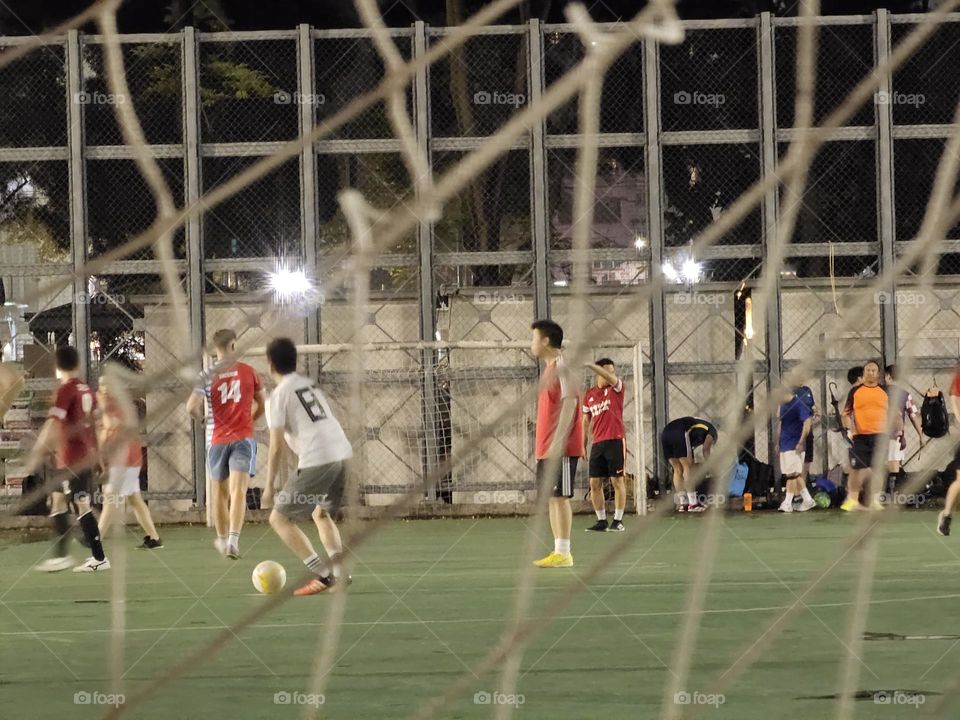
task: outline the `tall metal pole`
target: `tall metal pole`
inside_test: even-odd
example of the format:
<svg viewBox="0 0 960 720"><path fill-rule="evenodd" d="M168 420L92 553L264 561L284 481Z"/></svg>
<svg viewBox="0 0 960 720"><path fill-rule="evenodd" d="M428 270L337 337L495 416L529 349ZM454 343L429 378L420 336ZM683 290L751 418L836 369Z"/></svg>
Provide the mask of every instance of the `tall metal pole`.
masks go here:
<svg viewBox="0 0 960 720"><path fill-rule="evenodd" d="M547 318L550 314L549 278L550 278L548 259L549 246L546 213L547 187L546 174L547 170L544 138L546 130L545 119L541 118L531 126L530 153L531 203L534 259L534 313L537 318ZM539 19L532 19L529 23L527 48L528 56L529 80L528 84L531 104L536 104L542 96L544 79L542 32Z"/></svg>
<svg viewBox="0 0 960 720"><path fill-rule="evenodd" d="M777 152L775 118L775 80L773 29L770 12L761 13L758 35L760 68L758 74L760 101L761 152L763 178L773 177L776 173ZM777 273L775 294L770 304L763 310L765 317L766 352L768 361L767 374L767 385L769 390L779 385L782 375L781 281ZM777 231L778 204L778 187L773 187L765 194L762 205L763 241L765 246L775 240ZM776 436L776 419L772 413L768 419L767 448L769 461L774 465L779 455L774 451L774 440Z"/></svg>
<svg viewBox="0 0 960 720"><path fill-rule="evenodd" d="M878 230L881 251L880 260L880 272L884 271L895 264L894 239L894 191L892 115L893 102L874 103L878 127L877 148L877 194ZM882 341L881 350L886 364L895 363L897 354L897 336L896 283L894 278L886 289L890 302L880 305ZM875 14L875 44L877 65L887 60L891 52L890 16L887 9L878 9ZM879 93L891 94L891 79L888 73L880 78Z"/></svg>
<svg viewBox="0 0 960 720"><path fill-rule="evenodd" d="M633 348L634 419L635 423L637 448L635 455L636 459L635 493L636 509L637 515L646 515L648 511L647 502L647 480L645 471L646 463L646 451L644 443L644 418L642 386L643 380L642 349L639 341Z"/></svg>
<svg viewBox="0 0 960 720"><path fill-rule="evenodd" d="M655 40L647 38L644 42L643 85L644 94L648 229L651 253L650 280L659 282L659 289L651 296L650 315L650 348L652 363L653 411L654 438L658 438L667 421L668 409L666 386L666 356L665 327L666 323L665 298L662 273L665 237L662 219L663 201L663 168L660 142L660 82L658 45ZM660 470L661 463L659 443L654 443L653 449L661 493L665 489Z"/></svg>
<svg viewBox="0 0 960 720"><path fill-rule="evenodd" d="M182 47L182 70L185 171L185 202L189 205L194 204L202 194L200 143L198 44L194 28L188 27L183 30ZM199 350L204 346L205 338L204 306L205 290L204 255L201 220L198 215L186 220L185 231L187 255L188 310L190 318L190 336L192 349ZM192 422L192 463L197 505L206 508L206 461L205 428ZM212 521L208 511L208 525Z"/></svg>
<svg viewBox="0 0 960 720"><path fill-rule="evenodd" d="M84 105L81 100L83 90L81 44L78 30L70 30L67 35L67 79L66 84L68 124L68 135L67 139L70 204L70 240L74 272L86 264L87 256L86 177L84 163ZM85 376L89 369L90 327L89 304L80 300L86 297L87 283L85 275L76 275L73 284L74 297L72 302L73 342L79 353L81 376Z"/></svg>
<svg viewBox="0 0 960 720"><path fill-rule="evenodd" d="M422 419L424 430L424 443L421 460L423 477L428 477L438 462L440 426L439 400L436 379L436 351L426 349L421 351L422 379ZM420 339L426 342L434 342L436 337L435 295L433 277L433 224L420 219L417 226L419 261ZM419 147L425 150L432 166L432 155L430 151L429 72L426 66L417 71L414 81L414 124ZM413 51L414 57L421 57L427 53L426 25L420 20L414 24L414 36ZM436 485L428 489L427 498L434 502L439 498ZM414 187L419 187L419 183L414 182Z"/></svg>
<svg viewBox="0 0 960 720"><path fill-rule="evenodd" d="M318 249L317 245L318 235L317 160L313 146L307 146L301 150L299 166L300 178L301 240L300 247L303 257L305 275L310 278L318 277L317 265ZM315 125L315 106L312 101L316 93L315 82L316 77L311 27L306 24L299 24L297 40L299 107L299 131L302 136L313 132ZM320 343L321 317L322 308L319 304L314 312L310 312L305 319L305 339L308 344ZM319 371L319 358L311 353L307 358L307 370L310 377L316 377Z"/></svg>

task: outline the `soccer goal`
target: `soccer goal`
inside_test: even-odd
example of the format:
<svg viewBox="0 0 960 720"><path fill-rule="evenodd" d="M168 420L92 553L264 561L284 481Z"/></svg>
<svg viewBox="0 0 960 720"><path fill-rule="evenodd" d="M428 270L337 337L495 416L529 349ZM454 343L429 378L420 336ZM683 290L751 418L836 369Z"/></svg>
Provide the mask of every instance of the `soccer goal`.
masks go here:
<svg viewBox="0 0 960 720"><path fill-rule="evenodd" d="M526 341L412 342L361 344L299 345L302 364L313 368L337 418L355 441L355 460L360 466L360 497L366 506L388 505L414 488L422 487L426 513L432 504L500 506L503 510L534 502L536 485L534 451L536 398L539 369ZM644 446L643 360L640 344L601 343L591 355L612 357L627 387L624 408L627 448L627 473L634 478L635 512L646 514L646 450ZM588 486L586 461L581 463L577 475L574 500L582 500ZM360 416L350 410L351 383L360 370ZM581 392L594 382L593 374L585 367L577 373L582 379ZM258 347L247 354L254 365L260 367L265 350Z"/></svg>

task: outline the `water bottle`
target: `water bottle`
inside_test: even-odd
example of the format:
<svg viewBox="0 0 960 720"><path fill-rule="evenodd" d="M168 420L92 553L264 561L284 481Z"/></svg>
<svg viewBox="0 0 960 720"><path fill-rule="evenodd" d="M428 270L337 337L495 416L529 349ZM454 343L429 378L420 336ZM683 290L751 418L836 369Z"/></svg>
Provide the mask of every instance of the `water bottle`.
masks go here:
<svg viewBox="0 0 960 720"><path fill-rule="evenodd" d="M752 493L746 491L743 495L743 510L746 512L752 512Z"/></svg>

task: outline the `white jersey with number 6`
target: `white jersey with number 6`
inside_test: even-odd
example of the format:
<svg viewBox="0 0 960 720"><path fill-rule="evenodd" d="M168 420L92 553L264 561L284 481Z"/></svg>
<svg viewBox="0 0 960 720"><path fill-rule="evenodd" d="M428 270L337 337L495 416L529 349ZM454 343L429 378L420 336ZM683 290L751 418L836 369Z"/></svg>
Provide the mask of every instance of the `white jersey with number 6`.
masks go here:
<svg viewBox="0 0 960 720"><path fill-rule="evenodd" d="M341 426L332 413L326 398L313 380L297 373L292 373L285 376L269 396L266 409L267 423L270 429L283 428L287 444L298 457L298 469L305 469L345 460L352 457L352 448Z"/></svg>

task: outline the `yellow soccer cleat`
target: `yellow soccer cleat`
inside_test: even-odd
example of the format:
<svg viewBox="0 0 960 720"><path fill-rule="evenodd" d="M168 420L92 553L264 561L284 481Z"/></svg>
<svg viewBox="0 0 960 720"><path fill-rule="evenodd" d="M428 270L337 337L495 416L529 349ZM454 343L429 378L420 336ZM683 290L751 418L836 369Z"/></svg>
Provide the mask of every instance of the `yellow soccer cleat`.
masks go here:
<svg viewBox="0 0 960 720"><path fill-rule="evenodd" d="M543 568L561 568L573 566L573 559L572 554L562 554L553 552L544 558L534 561L535 566Z"/></svg>
<svg viewBox="0 0 960 720"><path fill-rule="evenodd" d="M853 511L859 511L867 509L859 503L858 499L854 498L849 498L841 504L841 510L848 512Z"/></svg>

